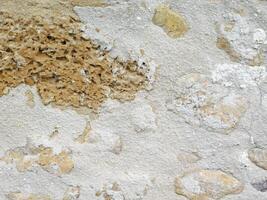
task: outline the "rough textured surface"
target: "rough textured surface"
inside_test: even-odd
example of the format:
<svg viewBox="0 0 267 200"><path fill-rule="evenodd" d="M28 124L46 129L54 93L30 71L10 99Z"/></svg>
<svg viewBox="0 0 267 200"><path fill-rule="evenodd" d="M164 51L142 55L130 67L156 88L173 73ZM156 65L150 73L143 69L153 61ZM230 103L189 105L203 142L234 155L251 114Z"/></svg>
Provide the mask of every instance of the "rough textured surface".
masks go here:
<svg viewBox="0 0 267 200"><path fill-rule="evenodd" d="M81 34L77 23L72 18L54 20L50 23L38 18L33 18L26 20L19 18L17 19L6 13L0 13L1 21L0 37L2 38L0 45L1 58L0 67L0 95L6 94L8 89L23 83L30 85L36 85L45 105L54 101L56 105L65 106L86 106L90 108L97 109L104 100L109 97L125 100L133 99L136 92L145 87L146 79L145 73L140 69L136 62L121 62L107 57L106 52L98 52L99 47L84 39Z"/></svg>
<svg viewBox="0 0 267 200"><path fill-rule="evenodd" d="M0 96L0 200L48 200L204 200L267 200L265 163L267 142L267 96L266 53L267 1L253 0L203 0L199 1L177 0L107 0L100 1L66 0L27 0L23 1L11 0L0 0L0 11L10 16L1 15L1 46L0 82L4 80L3 73L16 82ZM93 76L94 80L102 80L97 83L87 83L85 68L97 76L97 71L90 71L97 68L103 77ZM75 93L81 98L85 86L96 90L89 89L87 105L81 105ZM34 76L29 60L35 63L37 59L41 66L37 65L38 72ZM125 70L112 72L111 62L122 66ZM25 59L19 51L29 44L29 53ZM54 73L59 74L65 86L56 90L58 77ZM136 84L131 77L132 73L140 75L141 84ZM56 58L65 51L76 50L74 54L67 54L66 58ZM181 33L181 22L186 30L180 35L172 35L174 30ZM36 21L52 28L52 32L40 27ZM53 52L45 51L39 45L57 49ZM24 76L37 81L33 83L17 77ZM137 70L127 70L126 64L136 66ZM13 52L1 47L7 44L11 45ZM14 41L11 36L16 33L22 37ZM154 23L156 15L161 20L158 24ZM51 93L54 100L46 101ZM117 73L124 73L123 77L116 77ZM126 93L122 89L130 85ZM49 60L54 65L46 65ZM22 69L31 69L27 73ZM91 50L84 50L85 45ZM59 93L68 90L67 94ZM92 111L95 106L98 112ZM111 78L116 82L111 84ZM48 77L43 74L53 75ZM48 33L56 39L51 38Z"/></svg>

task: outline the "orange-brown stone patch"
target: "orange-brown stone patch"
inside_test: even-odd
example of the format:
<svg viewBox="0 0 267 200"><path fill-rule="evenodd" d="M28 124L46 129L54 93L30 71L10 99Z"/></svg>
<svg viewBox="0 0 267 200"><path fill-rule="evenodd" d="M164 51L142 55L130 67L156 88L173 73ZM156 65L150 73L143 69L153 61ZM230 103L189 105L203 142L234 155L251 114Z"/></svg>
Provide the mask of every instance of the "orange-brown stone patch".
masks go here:
<svg viewBox="0 0 267 200"><path fill-rule="evenodd" d="M137 91L144 89L147 79L143 71L140 71L135 61L122 62L117 59L111 59L107 52L101 52L98 45L84 38L79 30L79 22L70 17L47 20L41 17L33 17L29 19L18 18L6 13L0 12L0 96L6 94L8 89L15 87L23 83L36 86L44 104L54 103L60 106L89 107L96 110L108 97L123 100L130 100L134 98Z"/></svg>

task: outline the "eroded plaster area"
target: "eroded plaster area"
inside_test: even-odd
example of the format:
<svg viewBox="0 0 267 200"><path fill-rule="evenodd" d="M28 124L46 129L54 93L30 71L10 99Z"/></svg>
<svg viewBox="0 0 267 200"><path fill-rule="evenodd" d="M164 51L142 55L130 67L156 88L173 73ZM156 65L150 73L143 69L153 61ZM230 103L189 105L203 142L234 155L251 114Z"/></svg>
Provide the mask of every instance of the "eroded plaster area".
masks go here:
<svg viewBox="0 0 267 200"><path fill-rule="evenodd" d="M12 0L0 1L1 5L1 39L0 81L2 89L0 100L0 200L169 200L267 200L267 97L266 52L267 2L258 0L238 1L204 0L200 1L174 0L136 0L132 1L102 0L85 1L81 0L42 1L28 0L19 3L22 9L13 10L19 2Z"/></svg>
<svg viewBox="0 0 267 200"><path fill-rule="evenodd" d="M140 69L136 61L123 62L116 59L109 58L106 51L99 52L99 46L83 38L77 22L70 17L66 19L58 18L54 20L50 23L39 17L34 17L27 20L13 16L7 13L1 13L1 54L0 95L6 94L10 88L15 87L22 83L30 85L36 85L39 93L45 104L53 102L57 105L64 106L75 106L73 107L85 106L90 108L97 109L101 104L108 97L124 100L128 100L133 99L136 92L144 88L147 81L145 73L145 69Z"/></svg>

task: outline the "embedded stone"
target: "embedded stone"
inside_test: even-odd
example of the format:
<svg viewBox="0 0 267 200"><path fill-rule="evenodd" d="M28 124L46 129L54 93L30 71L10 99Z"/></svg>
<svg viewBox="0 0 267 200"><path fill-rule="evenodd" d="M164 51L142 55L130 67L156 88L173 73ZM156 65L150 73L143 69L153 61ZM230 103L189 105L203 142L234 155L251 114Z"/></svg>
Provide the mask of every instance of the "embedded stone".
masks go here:
<svg viewBox="0 0 267 200"><path fill-rule="evenodd" d="M175 12L168 7L164 5L159 5L155 10L155 12L152 20L154 24L163 28L163 29L167 34L169 36L173 38L177 38L183 36L188 30L188 26L185 20L180 14Z"/></svg>
<svg viewBox="0 0 267 200"><path fill-rule="evenodd" d="M216 44L218 48L224 50L232 61L253 66L259 66L264 64L265 55L264 50L264 45L266 38L266 34L264 30L260 28L258 28L253 31L250 30L250 20L241 14L235 13L228 13L222 22L218 22L217 26L217 30L218 36Z"/></svg>
<svg viewBox="0 0 267 200"><path fill-rule="evenodd" d="M31 108L33 108L35 105L33 92L32 94L31 90L27 90L25 93L25 95L27 99L26 104Z"/></svg>
<svg viewBox="0 0 267 200"><path fill-rule="evenodd" d="M40 147L34 147L30 148L26 147L22 147L14 149L8 150L2 158L0 158L0 161L4 161L5 163L10 164L15 163L16 167L19 172L24 172L29 170L34 167L39 165L41 168L49 172L54 174L59 175L70 173L70 172L74 167L74 163L70 155L67 151L64 150L58 153L59 154L54 153L52 148L50 147L38 146Z"/></svg>
<svg viewBox="0 0 267 200"><path fill-rule="evenodd" d="M228 134L232 130L236 128L242 116L246 112L248 105L246 99L242 96L229 91L229 90L221 85L213 84L211 79L204 75L196 73L192 73L181 77L178 81L179 89L178 89L175 101L175 111L179 114L184 118L186 122L194 126L199 126L211 131L214 131Z"/></svg>
<svg viewBox="0 0 267 200"><path fill-rule="evenodd" d="M91 127L89 122L88 121L84 129L83 133L76 138L76 141L82 144L88 142L89 137L90 133Z"/></svg>
<svg viewBox="0 0 267 200"><path fill-rule="evenodd" d="M68 188L64 194L63 200L75 200L79 198L80 194L80 187L78 186L72 186Z"/></svg>
<svg viewBox="0 0 267 200"><path fill-rule="evenodd" d="M217 200L231 194L236 194L240 193L243 189L243 184L238 180L232 176L225 173L219 170L195 170L197 171L190 172L176 178L175 185L175 190L178 195L184 196L191 200Z"/></svg>
<svg viewBox="0 0 267 200"><path fill-rule="evenodd" d="M267 149L254 148L249 150L248 155L249 159L256 165L259 167L264 169L267 170Z"/></svg>
<svg viewBox="0 0 267 200"><path fill-rule="evenodd" d="M18 192L11 192L5 196L8 198L6 199L11 200L52 200L52 198L47 195L35 194L29 194Z"/></svg>

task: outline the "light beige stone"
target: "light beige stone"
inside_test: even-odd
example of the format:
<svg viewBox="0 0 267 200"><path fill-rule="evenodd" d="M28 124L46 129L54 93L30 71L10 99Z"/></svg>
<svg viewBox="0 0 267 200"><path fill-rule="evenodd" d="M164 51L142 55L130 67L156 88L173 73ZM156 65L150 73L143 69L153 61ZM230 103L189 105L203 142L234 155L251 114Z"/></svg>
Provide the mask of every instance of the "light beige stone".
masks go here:
<svg viewBox="0 0 267 200"><path fill-rule="evenodd" d="M217 30L218 36L216 44L218 48L225 51L228 55L231 61L246 64L252 66L259 66L263 64L265 59L264 46L266 35L265 31L261 28L257 28L253 30L249 29L250 20L244 15L242 9L240 12L232 13L227 13L224 18L223 22L218 22L217 26Z"/></svg>
<svg viewBox="0 0 267 200"><path fill-rule="evenodd" d="M191 200L215 200L220 199L228 195L232 194L236 194L240 193L243 189L243 184L238 180L232 176L225 173L219 170L197 170L185 174L176 178L175 185L175 190L178 195L184 196Z"/></svg>
<svg viewBox="0 0 267 200"><path fill-rule="evenodd" d="M251 161L259 167L263 168L263 169L267 170L267 149L253 148L254 149L250 149L248 153L248 156Z"/></svg>
<svg viewBox="0 0 267 200"><path fill-rule="evenodd" d="M74 163L67 152L65 151L63 151L58 154L54 154L52 149L50 148L41 148L40 150L39 157L37 163L43 168L48 171L53 171L53 166L55 165L59 168L55 171L60 174L66 174L70 172L73 168L74 167Z"/></svg>
<svg viewBox="0 0 267 200"><path fill-rule="evenodd" d="M68 152L64 150L57 154L52 151L54 150L50 147L38 146L40 147L34 147L30 149L25 147L24 147L8 150L2 158L0 158L0 161L4 161L5 163L10 164L15 163L16 167L19 172L24 172L31 169L31 168L39 165L41 167L45 170L51 173L53 173L59 175L70 173L70 172L74 167L74 163L69 153L70 152Z"/></svg>
<svg viewBox="0 0 267 200"><path fill-rule="evenodd" d="M114 182L114 183L107 185L106 185L100 190L96 192L95 196L98 197L99 197L104 200L115 200L119 199L120 200L124 198L124 195L118 183Z"/></svg>
<svg viewBox="0 0 267 200"><path fill-rule="evenodd" d="M6 196L8 200L52 200L48 195L32 194L27 194L19 192L11 192Z"/></svg>
<svg viewBox="0 0 267 200"><path fill-rule="evenodd" d="M82 144L88 142L89 137L90 133L91 127L89 122L87 122L85 127L83 133L76 138L76 141Z"/></svg>
<svg viewBox="0 0 267 200"><path fill-rule="evenodd" d="M248 106L246 98L238 94L231 92L226 88L220 85L213 84L209 77L202 74L196 73L192 73L180 78L177 82L179 86L179 90L177 91L177 95L175 104L177 113L184 117L185 121L194 126L199 126L209 130L223 133L228 134L231 130L235 129L244 113L246 112Z"/></svg>
<svg viewBox="0 0 267 200"><path fill-rule="evenodd" d="M163 29L168 35L169 36L173 38L177 38L183 36L188 30L188 26L185 20L180 14L175 12L168 7L164 5L159 5L155 10L155 12L152 20L154 24L163 28Z"/></svg>
<svg viewBox="0 0 267 200"><path fill-rule="evenodd" d="M35 106L34 97L33 93L29 90L25 92L25 95L27 99L26 104L31 108L33 108Z"/></svg>
<svg viewBox="0 0 267 200"><path fill-rule="evenodd" d="M78 186L72 186L68 188L64 195L63 200L75 200L79 198L80 194L80 187Z"/></svg>

